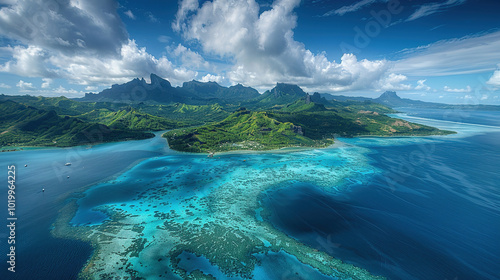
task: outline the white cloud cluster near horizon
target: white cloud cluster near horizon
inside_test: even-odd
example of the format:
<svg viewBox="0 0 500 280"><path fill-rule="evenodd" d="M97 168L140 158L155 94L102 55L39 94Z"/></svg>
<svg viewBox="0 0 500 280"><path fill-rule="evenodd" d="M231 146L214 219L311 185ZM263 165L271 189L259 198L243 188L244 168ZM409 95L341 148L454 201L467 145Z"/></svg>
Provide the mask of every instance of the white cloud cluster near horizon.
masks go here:
<svg viewBox="0 0 500 280"><path fill-rule="evenodd" d="M115 0L91 1L84 1L50 2L39 0L31 1L18 1L0 9L0 35L19 41L20 45L0 47L0 51L10 55L11 59L0 66L0 71L14 74L24 77L38 77L46 79L63 78L74 84L92 86L101 85L108 86L112 84L126 82L136 77L148 77L151 72L167 78L174 83L181 83L195 78L198 73L183 66L174 65L164 56L157 58L147 52L145 48L137 45L135 41L128 38L128 34L123 23L117 13L118 5ZM187 48L182 55L193 58L192 53Z"/></svg>
<svg viewBox="0 0 500 280"><path fill-rule="evenodd" d="M448 92L459 93L468 93L472 91L472 88L469 86L468 86L465 88L451 88L447 86L445 86L444 89L444 91Z"/></svg>
<svg viewBox="0 0 500 280"><path fill-rule="evenodd" d="M35 89L35 88L32 83L26 82L22 80L21 80L15 85L20 88L20 91L30 91Z"/></svg>
<svg viewBox="0 0 500 280"><path fill-rule="evenodd" d="M297 24L297 17L293 10L300 4L300 0L275 0L270 8L261 13L259 4L255 0L241 1L217 0L204 2L200 7L198 1L190 0L180 1L176 19L172 24L172 28L181 33L186 40L194 40L200 44L204 53L231 60L233 64L226 74L231 83L239 83L259 88L274 86L276 82L294 83L310 89L332 92L362 89L378 89L380 84L392 89L404 87L400 84L396 84L392 73L388 73L389 63L385 60L359 60L354 54L345 54L341 57L339 62L328 60L325 53L314 54L302 43L295 40L293 30ZM393 79L387 84L387 79Z"/></svg>
<svg viewBox="0 0 500 280"><path fill-rule="evenodd" d="M496 70L489 79L486 83L489 85L494 86L492 87L500 88L500 70ZM500 64L498 66L500 69Z"/></svg>

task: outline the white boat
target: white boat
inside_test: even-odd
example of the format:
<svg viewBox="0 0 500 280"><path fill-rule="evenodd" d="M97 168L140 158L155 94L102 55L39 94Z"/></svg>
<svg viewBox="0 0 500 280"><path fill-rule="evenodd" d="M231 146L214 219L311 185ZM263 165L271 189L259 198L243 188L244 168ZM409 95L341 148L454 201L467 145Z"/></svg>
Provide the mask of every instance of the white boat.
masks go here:
<svg viewBox="0 0 500 280"><path fill-rule="evenodd" d="M68 163L65 164L65 166L70 166L72 164L68 162Z"/></svg>

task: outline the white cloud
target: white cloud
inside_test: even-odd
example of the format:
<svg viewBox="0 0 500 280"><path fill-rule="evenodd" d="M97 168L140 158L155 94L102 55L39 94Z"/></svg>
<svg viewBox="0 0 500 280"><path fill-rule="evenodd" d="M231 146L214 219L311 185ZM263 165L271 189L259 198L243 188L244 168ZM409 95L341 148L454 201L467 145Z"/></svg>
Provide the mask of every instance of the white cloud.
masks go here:
<svg viewBox="0 0 500 280"><path fill-rule="evenodd" d="M26 82L25 82L22 80L21 80L15 85L20 88L20 91L31 91L35 89L35 88L32 83Z"/></svg>
<svg viewBox="0 0 500 280"><path fill-rule="evenodd" d="M424 4L419 7L407 20L407 21L411 21L440 12L444 11L446 9L456 6L464 4L467 0L448 0L444 2L439 2Z"/></svg>
<svg viewBox="0 0 500 280"><path fill-rule="evenodd" d="M379 81L379 84L378 89L381 90L407 90L411 89L411 85L407 84L403 84L404 81L407 81L407 77L403 75L399 74L391 73Z"/></svg>
<svg viewBox="0 0 500 280"><path fill-rule="evenodd" d="M465 88L451 88L447 86L445 86L444 89L444 91L448 92L461 93L468 93L472 91L471 87L469 86L468 86Z"/></svg>
<svg viewBox="0 0 500 280"><path fill-rule="evenodd" d="M85 87L85 90L88 91L97 91L98 89L98 87L94 86L89 86Z"/></svg>
<svg viewBox="0 0 500 280"><path fill-rule="evenodd" d="M496 70L490 78L486 83L490 85L492 85L496 87L500 87L500 70Z"/></svg>
<svg viewBox="0 0 500 280"><path fill-rule="evenodd" d="M226 73L231 83L240 83L255 87L272 86L277 82L284 82L300 84L307 90L337 91L372 88L378 85L378 81L384 76L389 65L385 60L370 61L365 59L359 61L356 56L351 54L344 54L339 62L329 61L324 53L314 54L301 43L294 40L293 35L293 30L297 24L297 16L292 12L299 4L301 0L276 0L270 8L259 14L260 7L254 0L242 1L220 0L206 1L200 8L197 1L185 0L180 2L179 9L172 27L180 32L186 40L195 40L199 42L205 54L216 55L233 63L231 70Z"/></svg>
<svg viewBox="0 0 500 280"><path fill-rule="evenodd" d="M179 57L181 61L183 66L191 68L202 69L208 69L210 65L209 64L201 55L182 45L183 44L178 44L178 46L174 49L169 51L174 55L174 56Z"/></svg>
<svg viewBox="0 0 500 280"><path fill-rule="evenodd" d="M50 57L48 53L41 48L36 46L30 46L26 47L18 46L12 47L8 46L2 48L4 51L11 54L13 59L0 66L0 72L7 72L27 77L53 77L57 76L53 69L46 68L47 61Z"/></svg>
<svg viewBox="0 0 500 280"><path fill-rule="evenodd" d="M139 48L134 40L129 40L128 44L124 44L121 48L120 55L117 57L102 58L98 57L74 56L65 56L63 55L51 57L50 62L60 70L62 76L75 83L85 85L107 85L117 83L124 83L135 77L149 77L150 73L155 73L167 79L174 84L179 84L184 81L191 80L198 74L194 71L181 67L176 67L164 56L157 58L147 52L145 48Z"/></svg>
<svg viewBox="0 0 500 280"><path fill-rule="evenodd" d="M155 73L170 80L173 84L179 84L184 81L193 79L197 74L195 71L189 70L184 67L176 67L165 57L157 58L147 52L145 48L139 48L134 40L130 40L121 47L119 56L88 56L84 54L67 55L60 53L49 53L42 51L39 47L30 46L26 48L19 46L11 48L14 59L0 66L0 71L17 74L22 76L50 78L63 78L73 83L85 85L109 85L117 83L124 83L135 77L149 77L150 73Z"/></svg>
<svg viewBox="0 0 500 280"><path fill-rule="evenodd" d="M52 79L48 78L42 78L43 84L42 82L41 88L49 88L50 86L53 81Z"/></svg>
<svg viewBox="0 0 500 280"><path fill-rule="evenodd" d="M0 35L20 41L24 44L51 51L58 51L68 54L80 53L109 54L117 54L122 44L127 42L128 36L124 25L117 13L118 3L112 0L92 1L57 1L31 0L29 1L18 1L0 9Z"/></svg>
<svg viewBox="0 0 500 280"><path fill-rule="evenodd" d="M417 90L423 90L428 91L432 88L426 85L425 84L426 80L425 79L423 80L418 80L417 82L417 86L414 88Z"/></svg>
<svg viewBox="0 0 500 280"><path fill-rule="evenodd" d="M131 19L135 20L136 18L132 11L130 10L127 11L123 13L126 15Z"/></svg>
<svg viewBox="0 0 500 280"><path fill-rule="evenodd" d="M220 84L225 80L225 78L224 76L208 74L204 76L203 76L201 80L203 82L216 82Z"/></svg>
<svg viewBox="0 0 500 280"><path fill-rule="evenodd" d="M199 5L198 0L184 0L179 2L179 6L178 10L176 14L175 20L172 24L172 28L173 30L178 32L187 28L185 21L186 20L189 13L198 9Z"/></svg>
<svg viewBox="0 0 500 280"><path fill-rule="evenodd" d="M378 0L362 0L351 5L345 6L342 7L334 10L332 10L324 14L324 16L337 15L341 16L347 13L354 12L366 6L368 6L374 3L380 1Z"/></svg>
<svg viewBox="0 0 500 280"><path fill-rule="evenodd" d="M417 48L409 50L404 50L407 55L405 58L395 62L392 71L409 76L441 76L467 74L493 71L497 68L497 64L500 60L500 31L472 36L468 36L461 38L440 41L426 46L421 46Z"/></svg>
<svg viewBox="0 0 500 280"><path fill-rule="evenodd" d="M0 83L0 88L7 88L5 89L11 88L11 86L3 83Z"/></svg>
<svg viewBox="0 0 500 280"><path fill-rule="evenodd" d="M0 9L0 34L21 43L21 45L14 46L0 47L0 51L10 55L11 59L0 65L0 72L6 72L26 77L38 77L48 79L60 78L66 79L71 83L86 85L103 85L108 86L115 83L122 83L136 77L149 77L150 73L155 73L170 80L174 84L178 84L196 77L197 73L182 66L177 68L164 56L157 58L147 52L145 48L138 47L134 40L130 40L122 22L116 12L118 5L115 1L110 0L96 1L55 1L47 3L41 0L18 1ZM195 53L186 48L184 56L192 58L196 57ZM44 82L41 88L48 88L50 83ZM42 18L44 22L34 22Z"/></svg>
<svg viewBox="0 0 500 280"><path fill-rule="evenodd" d="M64 86L59 86L59 87L51 91L54 93L62 95L74 95L79 93L79 92L73 89L69 89L69 90L63 87Z"/></svg>

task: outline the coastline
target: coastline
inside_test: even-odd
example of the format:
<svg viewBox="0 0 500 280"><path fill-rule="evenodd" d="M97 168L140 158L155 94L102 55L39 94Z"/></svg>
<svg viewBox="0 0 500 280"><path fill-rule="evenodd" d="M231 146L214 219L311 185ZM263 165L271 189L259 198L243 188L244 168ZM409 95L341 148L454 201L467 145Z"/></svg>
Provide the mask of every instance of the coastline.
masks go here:
<svg viewBox="0 0 500 280"><path fill-rule="evenodd" d="M312 151L317 149L311 148L293 148L289 149L285 148L285 149L276 150L256 151L232 151L221 153L222 156L227 155L268 155L277 154L281 157L294 152L307 151ZM110 214L111 223L114 229L112 229L113 232L119 228L121 228L120 224L123 225L123 221L128 221L134 216L130 214L125 215L120 212L113 212L117 210L114 205L113 208L109 207L104 209L109 210L104 213ZM109 252L109 247L108 249L104 248L102 252L99 246L105 246L94 241L95 246L92 247L96 250L93 254L93 258L89 259L84 268L87 276L93 275L92 271L86 269L92 269L92 267L96 265L94 261L98 260L97 254L104 252ZM81 233L80 230L85 231L86 227L88 229L93 228L95 229L100 228L100 225L88 227L84 226L73 226L73 227L69 224L65 224L66 229L69 230L65 233L69 234L68 238L74 238L71 233L76 233L72 230L76 230ZM219 164L202 158L199 153L189 153L183 152L173 151L172 155L192 155L196 156L195 159L199 162L207 162L208 165L215 164ZM352 144L343 142L337 140L334 145L321 149L335 148L345 146L352 146ZM306 177L302 178L288 175L286 177L276 176L282 179L293 178L299 178L298 180L306 182L311 179ZM273 245L273 247L276 246L276 250L281 249L280 248L293 255L299 254L299 251L293 250L287 250L280 247L279 245ZM254 201L245 202L245 206L252 206L251 209L258 209L259 205L252 202ZM293 161L299 161L300 157L295 159L292 154L287 156L291 159L286 161L292 164ZM268 190L273 188L259 187L253 191ZM311 264L307 261L303 261L304 256L299 257L299 261L304 264ZM368 138L403 138L401 137L377 137L369 136ZM417 138L428 138L424 136L422 137L407 136L406 139ZM206 251L206 257L210 260L214 258ZM165 221L165 225L172 223L178 219L174 219L171 222L169 218L169 222ZM185 247L180 247L188 250L193 249L190 245ZM224 189L233 190L234 188L230 185L232 187L224 187ZM258 186L258 183L252 183L248 185L254 186ZM143 240L141 239L147 237L137 236L138 240ZM132 247L134 248L143 250L145 248L139 247ZM108 229L104 225L100 230ZM260 213L265 216L266 214L264 211ZM154 243L155 242L148 239L148 242ZM245 207L241 209L249 209L251 208ZM180 219L178 223L182 223L182 219ZM74 203L73 206L77 205L74 199ZM115 178L119 176L118 174L115 174ZM238 164L234 161L232 161L233 164ZM324 185L331 185L331 183L328 183ZM222 198L227 198L227 196L222 196ZM69 216L74 217L74 213ZM87 242L91 242L91 240L87 239ZM359 167L353 169L359 170ZM242 190L241 193L247 193ZM217 201L220 201L219 196L218 197ZM315 264L313 267L318 268ZM74 211L78 210L75 207ZM217 264L215 261L214 263L216 266ZM62 213L68 214L63 211ZM300 168L304 168L301 165ZM246 178L245 176L240 178ZM216 238L213 235L212 238ZM133 243L132 246L136 246ZM342 259L336 259L340 261ZM123 172L130 171L127 170ZM274 252L275 250L270 250ZM153 222L153 226L155 225ZM95 238L98 236L94 236Z"/></svg>

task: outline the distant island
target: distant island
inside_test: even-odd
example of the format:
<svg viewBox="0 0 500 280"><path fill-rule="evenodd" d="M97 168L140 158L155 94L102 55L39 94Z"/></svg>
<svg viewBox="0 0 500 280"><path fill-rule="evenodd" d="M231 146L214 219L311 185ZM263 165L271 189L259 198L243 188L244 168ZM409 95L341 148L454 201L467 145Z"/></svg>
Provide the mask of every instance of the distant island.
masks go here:
<svg viewBox="0 0 500 280"><path fill-rule="evenodd" d="M418 100L414 100L406 98L401 98L393 91L386 91L381 95L377 98L358 97L350 96L337 95L325 94L321 94L321 96L328 100L337 101L349 101L368 102L372 102L388 106L392 108L401 107L423 108L442 109L469 110L500 111L500 105L469 104L461 105L453 104L449 104L430 102L426 102Z"/></svg>
<svg viewBox="0 0 500 280"><path fill-rule="evenodd" d="M260 95L256 89L239 85L224 88L213 81L205 83L196 81L186 82L180 87L172 87L170 83L152 73L148 84L144 79L135 79L125 84L115 85L97 94L89 93L82 98L17 96L0 95L0 145L4 151L11 147L34 146L49 146L64 147L153 137L152 131L171 130L164 135L173 150L200 153L236 150L267 150L288 147L325 147L331 145L336 137L377 136L415 136L442 135L455 133L390 117L386 114L397 112L391 108L410 101L400 98L393 92L386 92L376 99L342 99L317 93L309 94L296 85L279 83L272 89Z"/></svg>

